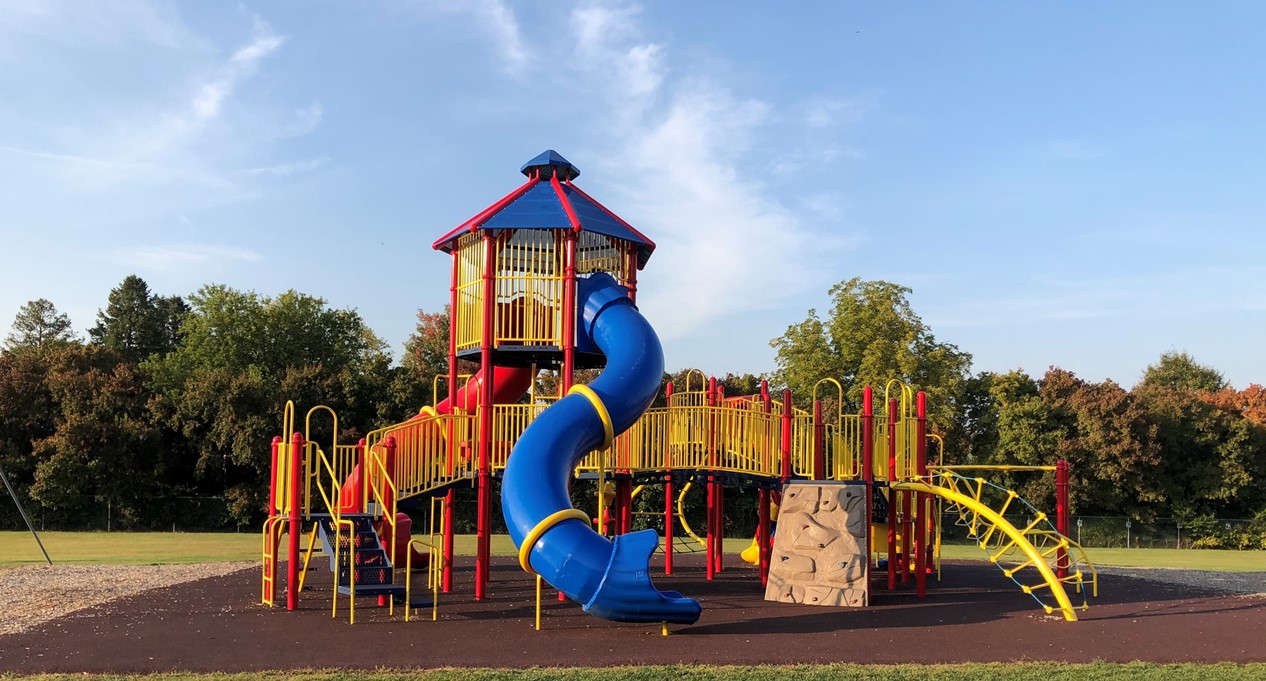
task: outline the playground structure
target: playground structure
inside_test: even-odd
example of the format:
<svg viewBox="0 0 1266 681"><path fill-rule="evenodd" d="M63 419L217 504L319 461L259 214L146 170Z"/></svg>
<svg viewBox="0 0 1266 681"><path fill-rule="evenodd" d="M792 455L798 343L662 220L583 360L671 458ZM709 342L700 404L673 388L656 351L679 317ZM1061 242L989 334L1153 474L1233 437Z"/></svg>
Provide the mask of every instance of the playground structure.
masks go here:
<svg viewBox="0 0 1266 681"><path fill-rule="evenodd" d="M527 182L433 243L452 258L448 395L410 420L371 432L357 445L312 443L312 416L333 411L314 406L300 432L294 411L287 410L282 437L274 438L268 521L264 528L262 602L274 604L281 536L288 535L287 609L296 609L308 563L319 541L334 573L335 597L347 595L351 620L357 596L377 595L381 605L406 600L406 619L413 608L410 563L426 548L431 605L453 586L453 497L456 485L475 485L478 508L474 595L482 601L488 588L494 478L501 477L501 507L522 568L539 576L591 614L619 622L694 623L702 611L697 601L652 585L650 557L663 550L663 571L671 575L682 496L692 485L707 487L706 530L702 538L708 580L723 569L724 496L727 485L758 489L758 524L752 554L763 585L769 581L773 552L771 510L793 481L849 484L851 507L862 517L856 560L850 558L849 596L832 602L865 605L872 581L885 581L889 591L912 581L920 598L926 594L928 573L939 574L940 518L946 508L999 567L1046 610L1072 621L1097 581L1083 550L1067 537L1067 465L1055 465L1058 502L1054 522L1009 491L967 475L980 468L929 465L925 395L895 381L885 386L882 400L866 386L860 413L826 416L817 388L835 387L837 405L844 405L844 389L831 378L817 383L808 410L797 408L789 391L727 397L714 379L667 386L665 408L649 408L659 391L665 362L657 335L636 308L637 276L655 249L654 243L572 183L580 171L551 150L522 166ZM613 518L611 540L596 531L590 513L571 507L569 481L591 477L613 486L609 510L599 493L597 518ZM654 530L632 531L634 487L663 486L664 538ZM401 503L431 502L429 539L416 539ZM533 388L539 370L557 371L558 394L540 396ZM808 548L798 560L824 584L835 584ZM604 368L589 385L574 384L576 370ZM478 363L479 369L463 381L460 360ZM397 584L396 569L403 558L406 584ZM1066 586L1083 595L1081 606L1073 605ZM795 600L806 591L787 588L783 600ZM814 512L832 495L816 491Z"/></svg>

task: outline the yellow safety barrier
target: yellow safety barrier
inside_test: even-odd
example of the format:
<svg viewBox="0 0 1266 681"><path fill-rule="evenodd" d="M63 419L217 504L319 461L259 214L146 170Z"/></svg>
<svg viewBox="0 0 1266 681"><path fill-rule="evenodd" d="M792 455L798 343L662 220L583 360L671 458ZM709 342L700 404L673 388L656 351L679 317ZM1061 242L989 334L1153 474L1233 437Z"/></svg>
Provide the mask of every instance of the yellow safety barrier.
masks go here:
<svg viewBox="0 0 1266 681"><path fill-rule="evenodd" d="M261 603L271 606L275 606L276 561L281 537L288 519L283 516L276 516L266 519L263 529L263 545L262 549L263 563L263 572L261 598Z"/></svg>
<svg viewBox="0 0 1266 681"><path fill-rule="evenodd" d="M438 617L438 598L440 577L436 564L436 556L441 550L431 541L414 538L408 544L406 562L405 607L405 621L409 622L412 609L411 591L412 583L412 558L415 546L424 546L429 548L428 573L428 587L431 591L432 605L432 621L436 621Z"/></svg>

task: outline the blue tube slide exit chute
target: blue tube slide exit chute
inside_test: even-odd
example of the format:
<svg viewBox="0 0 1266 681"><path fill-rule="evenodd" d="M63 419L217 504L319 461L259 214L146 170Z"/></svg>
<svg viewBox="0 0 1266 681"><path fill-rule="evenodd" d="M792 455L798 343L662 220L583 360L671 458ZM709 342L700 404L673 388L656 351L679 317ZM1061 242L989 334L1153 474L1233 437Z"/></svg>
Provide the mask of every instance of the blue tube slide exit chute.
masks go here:
<svg viewBox="0 0 1266 681"><path fill-rule="evenodd" d="M606 539L593 530L586 514L571 507L567 484L576 465L588 452L607 446L611 438L629 428L649 406L658 391L664 365L663 352L655 332L630 301L626 289L605 273L578 280L579 344L596 346L607 358L606 368L591 384L577 388L542 413L524 432L510 455L502 480L502 511L524 568L539 575L594 616L621 622L694 624L702 613L699 603L678 593L655 589L650 579L649 561L660 540L657 533L650 529Z"/></svg>

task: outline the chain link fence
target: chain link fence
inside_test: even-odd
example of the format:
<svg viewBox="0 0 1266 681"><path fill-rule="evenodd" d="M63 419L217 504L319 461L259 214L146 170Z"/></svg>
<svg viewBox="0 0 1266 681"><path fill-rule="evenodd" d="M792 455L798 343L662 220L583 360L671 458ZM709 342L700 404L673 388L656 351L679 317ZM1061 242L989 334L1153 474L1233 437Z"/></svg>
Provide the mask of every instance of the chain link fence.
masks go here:
<svg viewBox="0 0 1266 681"><path fill-rule="evenodd" d="M1240 550L1266 549L1266 529L1247 519L1221 519L1206 517L1187 521L1171 518L1158 518L1146 523L1121 516L1072 516L1067 534L1084 547L1105 548L1235 549ZM959 524L959 516L953 512L942 515L942 540L946 543L972 543L967 527ZM1033 520L1029 517L1008 515L1007 520L1015 526L1023 528Z"/></svg>
<svg viewBox="0 0 1266 681"><path fill-rule="evenodd" d="M139 519L120 512L111 503L98 503L92 498L87 498L73 511L46 508L37 502L25 501L24 506L27 515L37 531L157 531L188 532L231 532L258 529L254 527L241 527L230 516L230 501L220 496L156 496L142 498L139 506L144 507L146 519ZM13 500L5 493L0 499L0 531L27 531L26 526Z"/></svg>

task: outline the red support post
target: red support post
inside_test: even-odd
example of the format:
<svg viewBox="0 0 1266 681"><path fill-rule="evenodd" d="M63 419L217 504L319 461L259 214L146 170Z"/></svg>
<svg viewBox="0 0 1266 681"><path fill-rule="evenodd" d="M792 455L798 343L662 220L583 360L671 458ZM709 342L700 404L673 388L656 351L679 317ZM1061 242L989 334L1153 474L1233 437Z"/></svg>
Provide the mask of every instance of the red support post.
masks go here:
<svg viewBox="0 0 1266 681"><path fill-rule="evenodd" d="M792 442L792 414L793 406L791 390L783 390L782 428L781 437L781 478L784 488L790 479L792 472L791 452Z"/></svg>
<svg viewBox="0 0 1266 681"><path fill-rule="evenodd" d="M383 441L383 447L385 451L384 467L387 478L382 481L382 488L379 495L382 500L383 508L379 510L386 519L387 513L391 513L395 501L391 483L396 477L396 456L397 444L394 436L389 435ZM394 548L394 537L391 537L393 544L391 555L393 565L395 561Z"/></svg>
<svg viewBox="0 0 1266 681"><path fill-rule="evenodd" d="M717 562L717 513L718 495L715 477L712 473L716 466L716 414L714 409L716 405L716 391L717 385L715 377L711 377L707 385L706 402L708 413L707 447L708 451L707 500L706 513L707 517L706 548L706 580L714 579Z"/></svg>
<svg viewBox="0 0 1266 681"><path fill-rule="evenodd" d="M1056 528L1062 537L1068 537L1070 516L1069 509L1069 463L1065 460L1058 460L1056 464ZM1069 554L1065 548L1060 548L1057 557L1057 564L1056 576L1061 579L1067 577L1070 565Z"/></svg>
<svg viewBox="0 0 1266 681"><path fill-rule="evenodd" d="M875 487L874 482L874 422L873 389L870 385L863 388L862 429L862 478L865 483L866 542L867 550L866 570L868 587L870 578L871 556L876 553L875 548L872 544L873 536L873 496Z"/></svg>
<svg viewBox="0 0 1266 681"><path fill-rule="evenodd" d="M664 533L665 546L664 571L666 575L671 575L673 568L673 537L675 521L673 480L672 475L672 449L670 441L665 441L665 466L667 473L665 480L664 513L665 528ZM673 384L670 380L665 387L666 407L669 411L669 420L671 424L671 399L673 392Z"/></svg>
<svg viewBox="0 0 1266 681"><path fill-rule="evenodd" d="M771 537L771 504L773 500L772 490L762 489L759 500L760 508L758 516L758 540L759 552L758 569L760 573L762 586L767 585L772 552ZM761 380L760 391L763 411L767 418L772 414L772 400L767 380ZM768 438L762 438L762 466L767 466L772 470L770 456L770 442Z"/></svg>
<svg viewBox="0 0 1266 681"><path fill-rule="evenodd" d="M770 552L770 491L762 488L758 494L758 525L756 538L758 547L758 569L762 586L766 586L768 582L768 575Z"/></svg>
<svg viewBox="0 0 1266 681"><path fill-rule="evenodd" d="M287 593L287 611L297 610L299 598L299 572L301 521L300 510L302 505L300 484L303 468L303 452L305 444L303 435L297 432L292 435L291 448L289 486L289 507Z"/></svg>
<svg viewBox="0 0 1266 681"><path fill-rule="evenodd" d="M484 236L483 308L482 312L481 355L481 374L479 404L479 428L477 490L477 547L475 585L475 599L484 600L490 569L491 474L493 366L492 351L496 336L495 317L496 240L492 235Z"/></svg>
<svg viewBox="0 0 1266 681"><path fill-rule="evenodd" d="M632 493L633 485L631 479L622 479L617 481L618 503L619 514L618 519L618 534L629 534L632 530Z"/></svg>
<svg viewBox="0 0 1266 681"><path fill-rule="evenodd" d="M927 580L926 575L927 569L929 521L928 517L929 497L926 493L921 492L915 494L916 524L914 542L916 585L916 593L919 598L926 597ZM921 480L926 480L927 472L927 435L926 394L921 391L916 394L916 471Z"/></svg>
<svg viewBox="0 0 1266 681"><path fill-rule="evenodd" d="M897 549L897 506L899 494L890 486L896 479L896 439L898 424L898 400L890 399L888 405L888 429L887 433L888 455L888 466L887 477L889 485L887 522L888 526L888 557L887 567L888 587L891 591L896 589Z"/></svg>
<svg viewBox="0 0 1266 681"><path fill-rule="evenodd" d="M716 484L716 527L715 552L715 568L714 572L718 574L723 571L724 541L725 520L724 505L725 489L724 484L719 478Z"/></svg>
<svg viewBox="0 0 1266 681"><path fill-rule="evenodd" d="M574 382L575 360L576 308L577 302L576 243L577 239L574 231L567 230L564 237L564 289L563 294L562 337L563 362L561 379L562 395L566 395Z"/></svg>
<svg viewBox="0 0 1266 681"><path fill-rule="evenodd" d="M706 579L711 581L714 577L715 565L713 558L715 547L714 531L715 515L715 490L712 476L707 474L706 479L706 524L705 547Z"/></svg>
<svg viewBox="0 0 1266 681"><path fill-rule="evenodd" d="M813 469L811 477L815 480L824 480L826 471L825 462L825 426L823 419L822 404L821 400L815 400L813 404Z"/></svg>
<svg viewBox="0 0 1266 681"><path fill-rule="evenodd" d="M567 395L574 383L575 373L575 342L577 323L577 274L576 269L577 233L579 226L574 229L566 230L564 234L564 267L563 300L561 340L563 355L563 360L560 378L560 398ZM557 596L558 601L566 601L566 596L562 591L558 591ZM599 518L600 527L606 519Z"/></svg>
<svg viewBox="0 0 1266 681"><path fill-rule="evenodd" d="M365 503L367 492L368 474L368 462L366 456L366 438L360 438L356 447L357 466L359 467L360 477L358 488L356 491L355 510L356 513L361 513L365 511Z"/></svg>
<svg viewBox="0 0 1266 681"><path fill-rule="evenodd" d="M455 497L454 490L450 489L445 495L443 529L442 588L445 593L451 593L452 584L454 546L454 508Z"/></svg>
<svg viewBox="0 0 1266 681"><path fill-rule="evenodd" d="M458 299L458 287L460 262L458 249L454 248L452 252L452 270L450 280L450 333L448 353L448 402L450 413L457 409L458 380L457 333L460 325ZM454 549L454 532L453 528L455 493L451 488L445 495L441 565L442 589L444 593L451 593L453 585ZM452 475L457 454L454 448L462 446L457 443L454 426L450 421L447 456L448 474ZM468 411L469 405L465 405Z"/></svg>
<svg viewBox="0 0 1266 681"><path fill-rule="evenodd" d="M398 565L396 552L397 544L397 539L393 524L396 518L389 518L389 514L393 514L394 498L391 483L396 477L396 442L394 436L387 436L383 441L383 447L385 451L384 469L387 476L382 480L379 497L382 501L382 507L379 511L382 515L380 537L386 544L390 562L394 566ZM378 606L388 606L388 595L379 595L377 599Z"/></svg>

